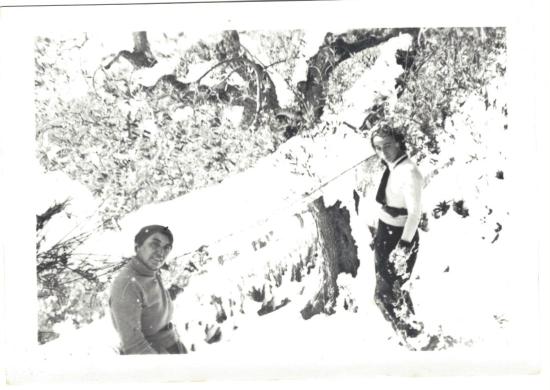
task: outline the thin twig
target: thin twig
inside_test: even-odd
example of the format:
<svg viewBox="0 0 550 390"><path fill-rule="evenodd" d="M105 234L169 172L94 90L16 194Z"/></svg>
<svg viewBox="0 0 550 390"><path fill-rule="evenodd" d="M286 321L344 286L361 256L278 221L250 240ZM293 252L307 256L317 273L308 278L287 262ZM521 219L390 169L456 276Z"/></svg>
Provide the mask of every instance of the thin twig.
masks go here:
<svg viewBox="0 0 550 390"><path fill-rule="evenodd" d="M247 48L239 42L239 46L245 50L255 61L265 69L266 67L260 59L256 56Z"/></svg>
<svg viewBox="0 0 550 390"><path fill-rule="evenodd" d="M200 81L215 69L223 65L240 59L240 57L235 57L230 59L224 60L218 63L212 67L208 70L196 80L195 84L200 84Z"/></svg>
<svg viewBox="0 0 550 390"><path fill-rule="evenodd" d="M281 60L275 62L268 65L264 67L264 70L266 70L271 67L272 67L281 63L287 62L292 57L288 57L288 58ZM293 57L295 58L298 56Z"/></svg>

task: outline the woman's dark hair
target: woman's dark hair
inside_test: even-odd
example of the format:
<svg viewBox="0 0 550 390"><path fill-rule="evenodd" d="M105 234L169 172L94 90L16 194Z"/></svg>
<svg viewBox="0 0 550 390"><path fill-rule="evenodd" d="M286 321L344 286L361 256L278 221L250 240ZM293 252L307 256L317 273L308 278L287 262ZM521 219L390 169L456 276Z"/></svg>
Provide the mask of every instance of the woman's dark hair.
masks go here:
<svg viewBox="0 0 550 390"><path fill-rule="evenodd" d="M394 139L398 144L402 152L406 152L407 150L404 133L391 126L387 124L384 124L373 131L370 136L371 145L374 150L374 144L373 140L375 136L378 136L384 138L390 137Z"/></svg>

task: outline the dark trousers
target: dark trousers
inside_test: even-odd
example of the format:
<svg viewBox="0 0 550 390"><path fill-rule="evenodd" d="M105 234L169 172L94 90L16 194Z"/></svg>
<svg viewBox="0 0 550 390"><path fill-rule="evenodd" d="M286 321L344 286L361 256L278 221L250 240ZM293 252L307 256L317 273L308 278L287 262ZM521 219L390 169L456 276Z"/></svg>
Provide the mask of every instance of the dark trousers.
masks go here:
<svg viewBox="0 0 550 390"><path fill-rule="evenodd" d="M398 276L394 266L389 260L390 254L397 245L404 228L389 225L379 220L374 243L376 283L375 294L375 301L387 321L389 321L395 330L409 337L414 337L418 334L418 330L411 326L411 317L414 313L414 307L409 292L402 289L403 285L409 280L417 257L419 242L419 236L417 231L412 241L412 246L411 253L407 261L406 271L405 275Z"/></svg>

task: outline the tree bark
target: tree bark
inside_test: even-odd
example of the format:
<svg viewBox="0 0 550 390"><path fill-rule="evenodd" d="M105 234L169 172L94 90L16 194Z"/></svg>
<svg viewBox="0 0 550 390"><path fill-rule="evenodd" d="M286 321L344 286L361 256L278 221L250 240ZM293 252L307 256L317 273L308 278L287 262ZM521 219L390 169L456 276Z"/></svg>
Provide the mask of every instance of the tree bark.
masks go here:
<svg viewBox="0 0 550 390"><path fill-rule="evenodd" d="M349 210L340 207L340 202L327 208L324 204L324 200L321 196L313 202L311 206L312 214L316 222L317 229L316 252L320 266L322 281L320 289L301 312L303 318L307 320L318 313L333 314L338 294L337 276L341 273L348 273L355 277L359 266L359 261L355 241L351 233Z"/></svg>
<svg viewBox="0 0 550 390"><path fill-rule="evenodd" d="M105 69L109 69L115 61L116 62L121 56L126 59L136 68L141 68L145 67L149 68L154 66L157 62L150 49L150 45L148 41L147 34L145 31L133 32L134 48L132 53L126 50L120 51L105 67Z"/></svg>

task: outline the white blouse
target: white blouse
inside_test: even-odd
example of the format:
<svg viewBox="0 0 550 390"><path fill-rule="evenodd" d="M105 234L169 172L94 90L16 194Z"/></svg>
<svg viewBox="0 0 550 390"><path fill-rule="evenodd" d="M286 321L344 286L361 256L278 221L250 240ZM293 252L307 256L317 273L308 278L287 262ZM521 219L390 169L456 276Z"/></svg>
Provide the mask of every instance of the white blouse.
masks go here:
<svg viewBox="0 0 550 390"><path fill-rule="evenodd" d="M422 210L422 202L421 198L424 180L417 166L407 157L402 162L398 162L402 159L396 159L397 165L395 163L389 164L390 173L385 193L386 195L386 205L394 207L407 209L407 215L401 215L394 218L381 208L379 218L385 223L395 226L405 226L402 236L402 240L411 241L417 229L421 218Z"/></svg>

